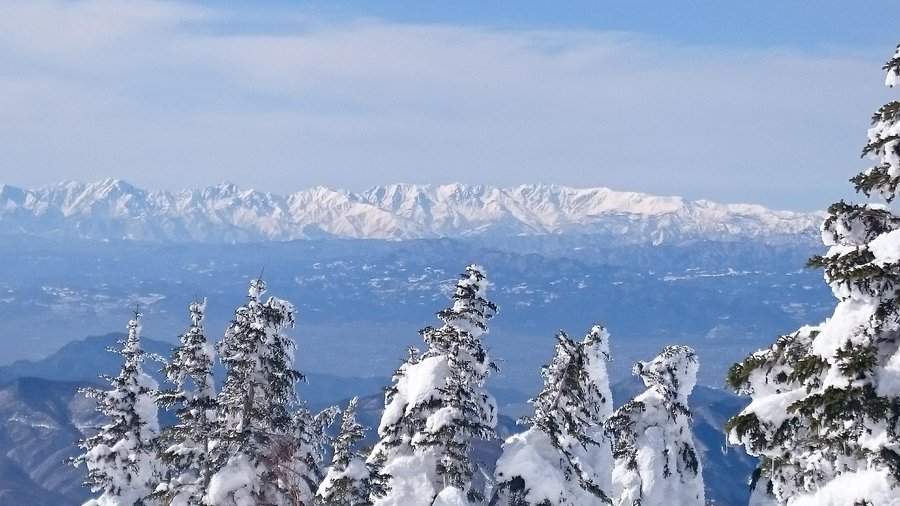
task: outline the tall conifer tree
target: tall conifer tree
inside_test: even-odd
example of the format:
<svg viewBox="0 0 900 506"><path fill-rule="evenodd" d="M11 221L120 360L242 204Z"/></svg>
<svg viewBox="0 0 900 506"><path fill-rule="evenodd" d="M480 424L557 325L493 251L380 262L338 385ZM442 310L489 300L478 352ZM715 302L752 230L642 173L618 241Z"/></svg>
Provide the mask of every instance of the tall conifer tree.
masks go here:
<svg viewBox="0 0 900 506"><path fill-rule="evenodd" d="M316 477L296 476L284 470L294 470L301 440L312 418L296 410L301 406L294 386L303 377L293 366L295 343L284 331L294 325L294 308L289 302L272 297L262 301L265 285L262 279L251 280L247 303L236 310L234 318L218 346L219 355L227 373L224 384L217 398L218 412L217 429L211 442L210 460L215 470L204 498L207 503L218 505L265 504L308 504L312 496L304 497L297 503L296 479L314 481Z"/></svg>
<svg viewBox="0 0 900 506"><path fill-rule="evenodd" d="M900 217L883 204L849 204L842 201L831 206L821 231L828 253L810 260L812 266L824 268L825 278L839 301L832 317L816 327L806 327L778 339L770 348L753 354L730 370L727 383L739 392L751 395L754 400L743 412L731 419L726 427L731 441L742 445L761 461L752 481L755 501L786 503L801 501L822 504L880 504L895 495L900 482L900 323ZM893 202L900 189L900 102L892 101L875 112L863 155L874 159L875 165L851 179L858 192ZM900 48L885 66L889 87L900 82Z"/></svg>
<svg viewBox="0 0 900 506"><path fill-rule="evenodd" d="M377 505L440 504L483 501L483 492L473 479L480 467L471 458L472 441L493 438L497 419L496 401L484 388L485 379L494 366L481 342L481 337L487 330L487 321L496 312L496 306L486 298L487 281L482 267L470 265L457 283L452 306L437 313L443 326L423 328L420 332L428 348L421 356L413 350L394 376L395 384L387 390L385 410L379 428L379 442L368 459L372 465L383 465L385 495L374 498Z"/></svg>
<svg viewBox="0 0 900 506"><path fill-rule="evenodd" d="M370 495L369 484L371 471L367 466L364 457L357 452L356 447L365 436L367 428L357 422L356 413L358 398L354 397L343 412L340 432L333 442L333 459L326 475L317 492L316 497L321 504L329 506L364 506L372 504L369 500Z"/></svg>
<svg viewBox="0 0 900 506"><path fill-rule="evenodd" d="M491 502L491 506L533 506L610 504L612 495L610 478L612 470L611 443L602 425L612 413L612 401L606 368L609 334L603 327L594 326L582 343L576 343L561 331L558 335L553 361L541 370L545 386L531 402L534 406L534 416L525 420L532 424L528 430L507 439L496 468L497 490Z"/></svg>
<svg viewBox="0 0 900 506"><path fill-rule="evenodd" d="M152 378L143 372L145 354L140 344L140 314L136 311L133 319L128 322L126 339L120 342L122 350L110 348L111 352L120 354L125 360L117 377L104 377L113 387L109 390L91 388L83 390L87 397L96 399L98 411L108 418L109 422L101 427L97 433L81 441L79 446L86 451L73 460L76 465L85 464L88 471L87 483L93 492L100 492L99 496L85 504L99 506L128 506L157 504L150 496L155 485L160 480L161 467L156 454L156 439L160 433L155 398L158 385Z"/></svg>
<svg viewBox="0 0 900 506"><path fill-rule="evenodd" d="M165 481L157 492L165 504L179 505L198 504L205 492L211 478L212 468L209 458L209 441L216 428L216 400L213 377L214 348L207 341L203 327L206 302L192 302L189 307L191 322L190 329L180 337L181 343L174 351L171 361L164 369L166 377L173 387L159 394L158 401L162 407L169 409L176 406L177 423L162 430L162 457L167 467Z"/></svg>
<svg viewBox="0 0 900 506"><path fill-rule="evenodd" d="M634 369L647 387L646 391L616 410L605 424L614 440L613 451L615 462L612 476L615 506L656 506L674 504L682 506L701 506L705 503L701 464L689 423L691 415L688 405L688 397L695 386L699 363L693 350L684 346L669 346L651 362L639 362Z"/></svg>

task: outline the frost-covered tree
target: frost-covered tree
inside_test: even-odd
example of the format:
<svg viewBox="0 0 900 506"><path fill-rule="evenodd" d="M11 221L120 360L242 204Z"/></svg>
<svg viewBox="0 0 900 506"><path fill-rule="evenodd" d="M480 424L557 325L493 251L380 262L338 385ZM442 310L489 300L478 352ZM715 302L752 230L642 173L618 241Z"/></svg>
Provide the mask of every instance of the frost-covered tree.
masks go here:
<svg viewBox="0 0 900 506"><path fill-rule="evenodd" d="M506 440L496 467L497 490L491 502L491 506L535 506L570 505L587 506L611 502L611 480L612 464L611 443L602 425L612 413L612 402L606 365L609 358L608 332L602 326L594 326L581 343L577 343L562 332L556 335L557 342L552 362L540 370L545 384L538 396L530 401L534 406L534 415L524 420L532 425L523 433L514 435Z"/></svg>
<svg viewBox="0 0 900 506"><path fill-rule="evenodd" d="M87 484L94 493L101 493L98 497L87 502L86 505L107 506L124 506L157 504L149 497L160 478L160 464L157 458L155 441L159 434L158 414L155 397L158 385L155 380L142 371L145 354L140 344L140 313L135 312L134 318L128 322L126 339L120 342L122 350L110 348L111 352L119 353L125 360L117 377L103 376L112 385L110 390L91 388L82 390L87 397L96 399L98 411L108 418L109 422L99 428L97 433L80 441L80 447L86 451L72 460L75 465L83 464L88 468Z"/></svg>
<svg viewBox="0 0 900 506"><path fill-rule="evenodd" d="M704 505L704 488L701 472L701 465L690 426L691 413L688 407L688 397L695 386L699 363L693 350L684 346L669 346L651 362L639 362L632 371L641 378L648 389L615 411L605 424L614 441L613 450L615 465L612 476L615 506Z"/></svg>
<svg viewBox="0 0 900 506"><path fill-rule="evenodd" d="M210 461L214 470L204 500L209 504L222 505L267 504L310 504L312 494L298 498L295 486L298 481L315 481L318 476L296 476L302 440L307 434L313 419L304 411L297 411L301 406L295 388L302 375L293 368L295 343L284 331L294 325L294 308L289 302L271 297L264 302L260 299L266 289L262 279L251 280L247 303L236 310L234 318L218 346L219 357L226 370L225 382L217 398L218 411L217 428L210 442Z"/></svg>
<svg viewBox="0 0 900 506"><path fill-rule="evenodd" d="M158 394L158 403L167 410L176 407L177 422L163 430L161 441L162 458L167 468L163 483L158 488L156 494L166 504L178 505L199 504L211 479L212 468L209 459L209 441L216 427L216 400L213 377L214 348L207 340L202 326L206 306L205 302L192 302L189 307L191 322L190 329L180 337L181 343L174 351L170 362L164 368L165 375L173 387Z"/></svg>
<svg viewBox="0 0 900 506"><path fill-rule="evenodd" d="M471 459L472 441L493 438L497 419L496 402L483 386L491 369L495 368L481 342L481 337L487 330L486 322L496 312L496 306L486 298L487 280L481 267L470 264L457 282L452 306L436 314L443 323L440 327L427 327L419 331L428 347L421 355L413 349L394 377L394 384L386 391L386 405L378 431L380 439L368 460L370 464L383 467L381 484L383 495L373 494L374 503L379 505L440 504L457 504L483 501L483 493L472 479L481 467Z"/></svg>
<svg viewBox="0 0 900 506"><path fill-rule="evenodd" d="M314 415L303 405L293 414L293 432L290 437L282 438L275 447L276 451L271 453L273 457L270 462L276 481L281 484L290 505L305 505L316 504L315 497L318 487L326 475L321 465L325 455L326 446L330 440L325 430L334 422L340 410L333 406Z"/></svg>
<svg viewBox="0 0 900 506"><path fill-rule="evenodd" d="M761 460L752 480L754 501L788 504L895 504L900 484L900 354L897 347L900 334L900 217L883 204L849 204L842 201L831 206L822 227L823 242L830 248L824 256L814 257L809 264L824 268L825 278L839 302L832 317L815 327L808 326L778 339L770 348L753 354L730 369L727 383L739 392L752 396L752 404L726 424L730 441L745 446L748 452ZM874 159L875 165L850 180L867 197L877 196L891 203L900 190L900 102L892 101L875 112L863 155ZM900 48L885 66L889 87L900 82Z"/></svg>
<svg viewBox="0 0 900 506"><path fill-rule="evenodd" d="M367 428L356 421L356 413L358 398L354 397L343 412L340 432L333 442L333 457L332 462L324 479L318 489L316 497L320 503L330 506L363 506L371 504L369 500L370 493L369 489L370 471L363 456L356 451L356 446L365 436Z"/></svg>

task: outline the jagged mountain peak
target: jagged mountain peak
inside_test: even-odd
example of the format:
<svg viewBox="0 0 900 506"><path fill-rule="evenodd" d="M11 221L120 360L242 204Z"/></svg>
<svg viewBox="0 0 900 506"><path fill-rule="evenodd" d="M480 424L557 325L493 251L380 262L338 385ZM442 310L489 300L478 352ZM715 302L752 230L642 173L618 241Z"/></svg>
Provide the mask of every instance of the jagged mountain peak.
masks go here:
<svg viewBox="0 0 900 506"><path fill-rule="evenodd" d="M598 236L613 244L689 240L731 240L742 237L769 240L787 240L798 234L815 237L822 218L821 214L771 210L752 204L717 204L706 200L689 202L679 197L663 197L634 192L621 192L602 187L576 188L545 183L523 184L507 188L459 183L434 185L396 184L374 187L360 193L320 185L285 195L240 188L229 181L197 190L144 191L118 178L86 183L67 181L34 190L23 190L9 186L0 186L0 232L27 231L31 234L111 240L238 242L265 240L290 240L321 237L368 238L393 240L455 236L504 236L573 233Z"/></svg>
<svg viewBox="0 0 900 506"><path fill-rule="evenodd" d="M239 191L238 186L234 183L226 180L214 185L208 188L214 188L224 192L235 193Z"/></svg>
<svg viewBox="0 0 900 506"><path fill-rule="evenodd" d="M235 183L224 181L217 184L206 187L200 190L183 190L179 193L197 194L198 193L206 197L220 198L236 196L242 193L242 191Z"/></svg>
<svg viewBox="0 0 900 506"><path fill-rule="evenodd" d="M82 194L87 193L102 196L113 194L142 193L144 192L123 179L111 178L107 178L102 180L89 182L81 182L70 180L66 180L56 184L48 185L34 191L43 193L47 192L56 193Z"/></svg>

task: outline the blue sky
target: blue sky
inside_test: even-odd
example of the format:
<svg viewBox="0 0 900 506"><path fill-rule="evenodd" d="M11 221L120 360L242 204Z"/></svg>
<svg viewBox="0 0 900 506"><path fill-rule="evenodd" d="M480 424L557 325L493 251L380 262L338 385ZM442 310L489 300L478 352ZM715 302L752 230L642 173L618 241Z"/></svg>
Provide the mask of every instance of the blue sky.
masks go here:
<svg viewBox="0 0 900 506"><path fill-rule="evenodd" d="M895 95L884 87L880 67L900 40L895 2L655 1L606 2L460 1L271 2L27 1L0 2L0 164L3 183L32 188L66 179L85 181L117 176L145 188L201 187L228 180L243 187L285 193L318 184L360 190L377 184L462 182L506 186L531 182L590 186L802 210L822 209L835 199L852 196L847 179L868 165L859 156L871 112Z"/></svg>

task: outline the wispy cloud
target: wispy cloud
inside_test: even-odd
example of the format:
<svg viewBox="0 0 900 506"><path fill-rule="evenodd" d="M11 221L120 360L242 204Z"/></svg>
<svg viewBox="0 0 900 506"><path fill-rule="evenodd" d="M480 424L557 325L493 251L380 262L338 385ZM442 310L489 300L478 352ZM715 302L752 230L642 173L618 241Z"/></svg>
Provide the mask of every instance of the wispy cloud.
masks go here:
<svg viewBox="0 0 900 506"><path fill-rule="evenodd" d="M547 181L730 200L756 200L774 205L808 208L826 204L861 163L856 157L870 110L883 100L876 54L864 59L847 52L830 56L797 52L689 46L638 34L491 29L467 26L399 24L373 18L339 21L300 17L278 32L235 28L235 14L224 8L179 3L95 0L70 2L0 2L0 161L6 182L32 186L63 178L87 180L116 175L150 187L201 186L229 178L243 185L280 191L319 183L356 188L393 181L509 184L527 181ZM815 180L823 181L810 198L792 205Z"/></svg>

